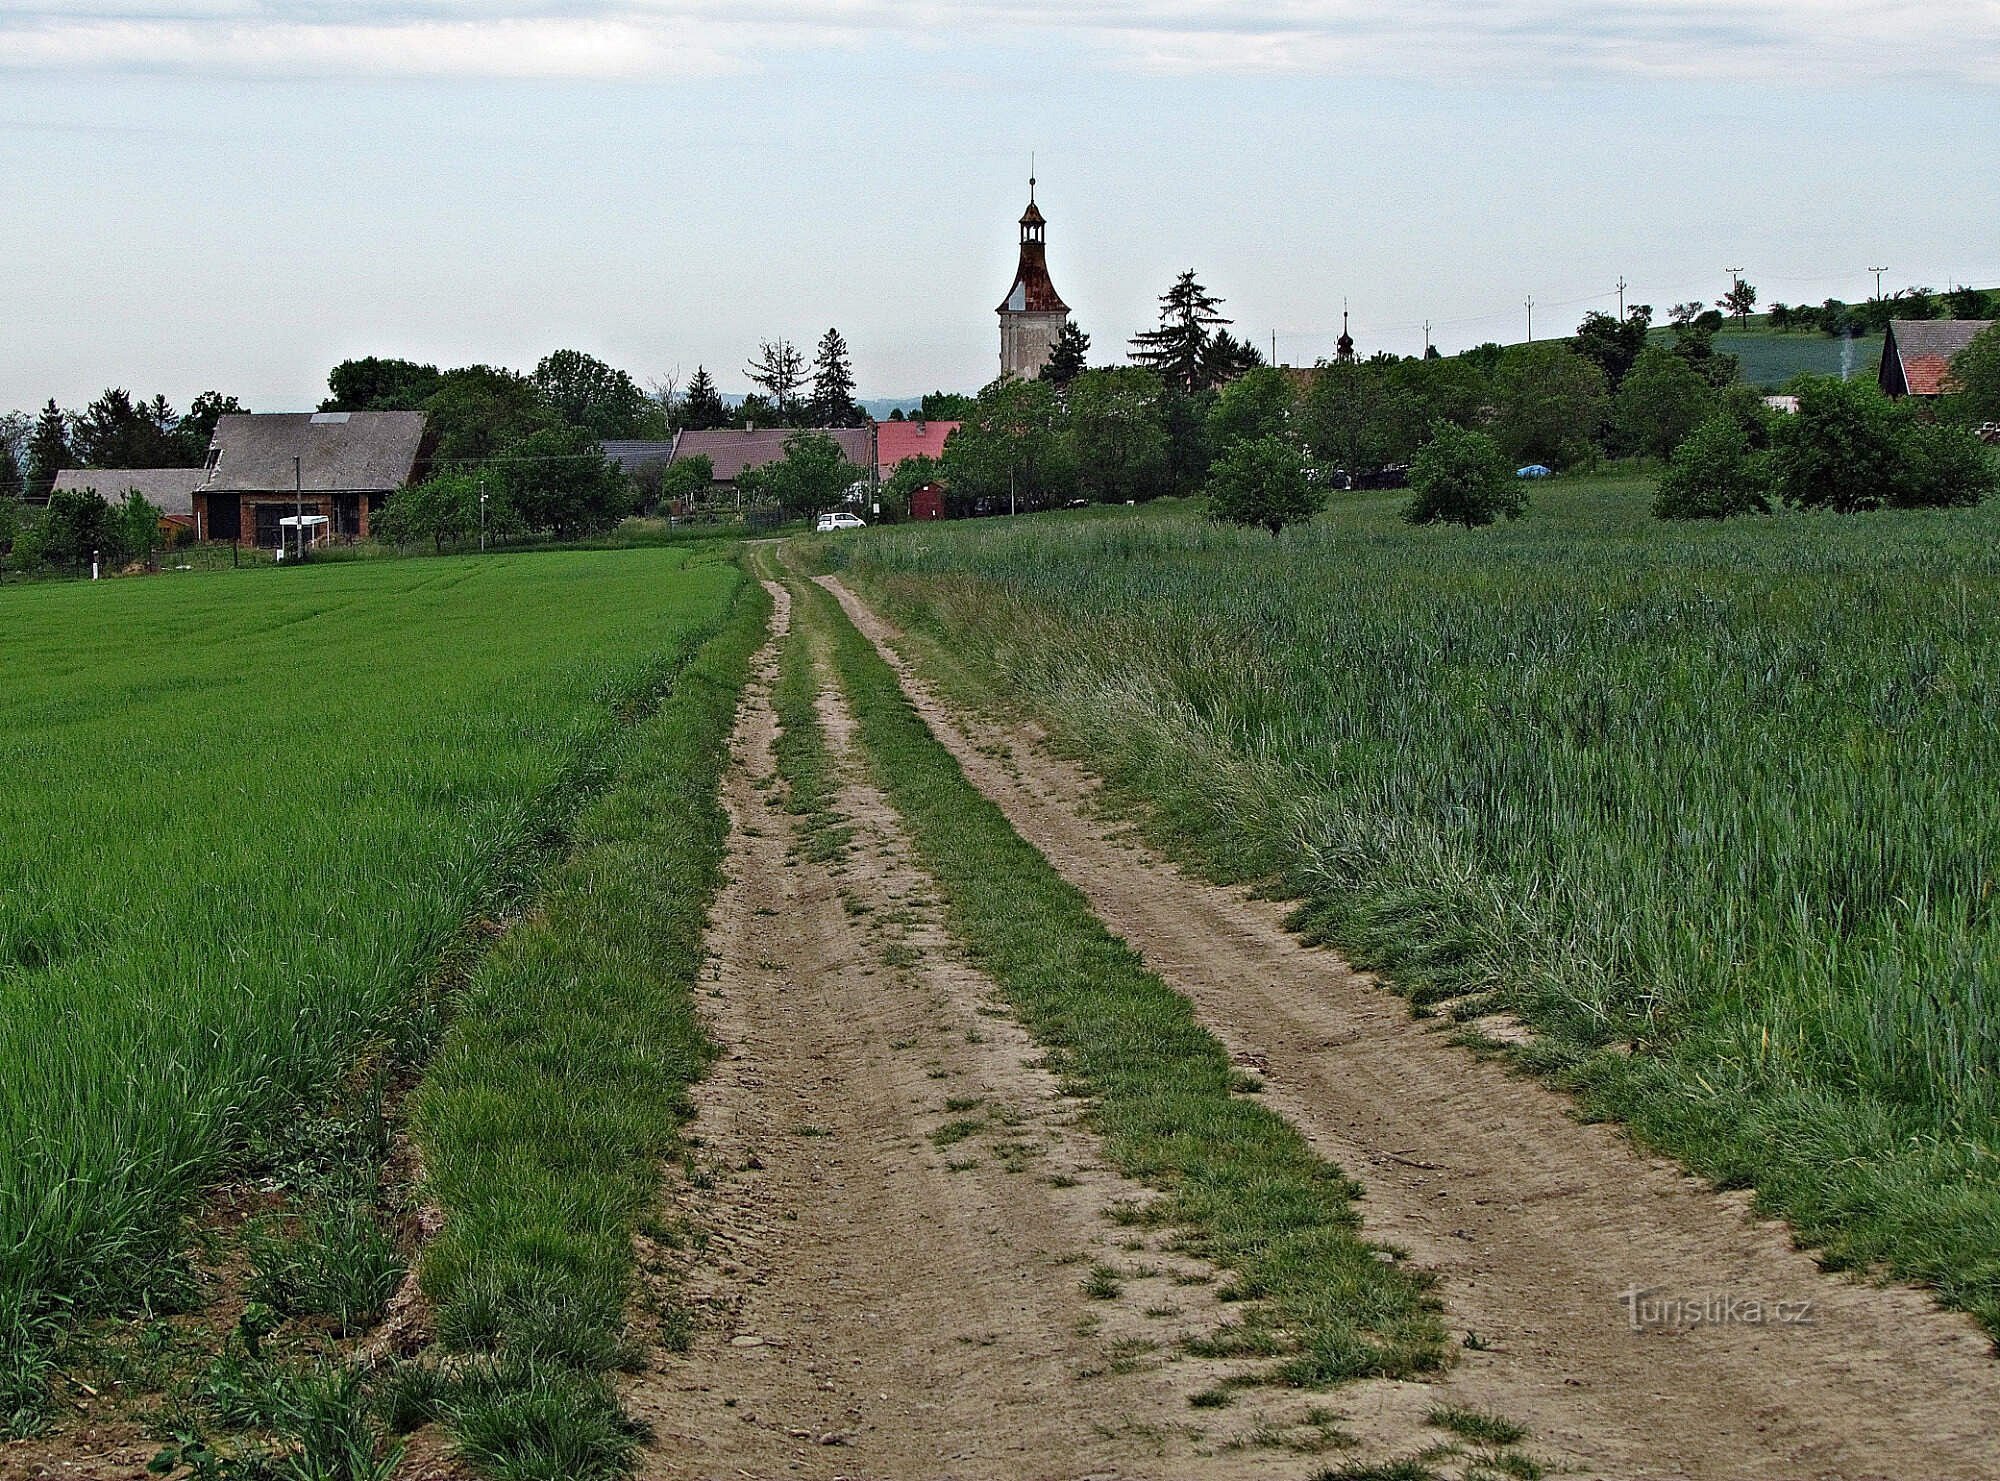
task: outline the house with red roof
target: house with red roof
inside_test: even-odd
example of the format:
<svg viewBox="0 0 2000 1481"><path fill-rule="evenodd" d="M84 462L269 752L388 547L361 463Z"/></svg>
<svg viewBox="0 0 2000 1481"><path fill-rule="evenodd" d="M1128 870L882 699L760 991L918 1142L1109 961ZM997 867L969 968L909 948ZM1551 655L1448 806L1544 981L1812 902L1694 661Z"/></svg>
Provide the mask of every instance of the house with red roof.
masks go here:
<svg viewBox="0 0 2000 1481"><path fill-rule="evenodd" d="M1931 400L1952 390L1949 374L1952 360L1980 333L2000 320L1894 320L1887 326L1878 383L1885 394L1893 398L1914 397Z"/></svg>
<svg viewBox="0 0 2000 1481"><path fill-rule="evenodd" d="M940 461L947 441L961 426L960 421L931 421L914 419L905 421L886 421L875 424L875 438L878 481L886 481L900 463L911 457L924 456Z"/></svg>

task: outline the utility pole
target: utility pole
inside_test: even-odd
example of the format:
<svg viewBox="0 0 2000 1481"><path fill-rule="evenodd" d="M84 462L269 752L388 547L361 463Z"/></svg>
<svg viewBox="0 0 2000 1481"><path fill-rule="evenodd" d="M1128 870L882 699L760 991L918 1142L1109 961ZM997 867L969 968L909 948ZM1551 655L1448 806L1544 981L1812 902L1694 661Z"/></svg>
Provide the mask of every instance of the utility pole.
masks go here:
<svg viewBox="0 0 2000 1481"><path fill-rule="evenodd" d="M299 559L304 560L304 535L301 457L294 456L295 478L296 524L295 535L298 541Z"/></svg>
<svg viewBox="0 0 2000 1481"><path fill-rule="evenodd" d="M1875 299L1880 300L1882 296L1882 275L1887 270L1887 266L1878 266L1867 269L1873 274L1875 282Z"/></svg>
<svg viewBox="0 0 2000 1481"><path fill-rule="evenodd" d="M1425 338L1425 358L1429 359L1432 343L1431 336L1432 326L1431 321L1427 320L1423 323Z"/></svg>
<svg viewBox="0 0 2000 1481"><path fill-rule="evenodd" d="M1625 320L1626 315L1625 304L1625 291L1629 285L1625 277L1621 274L1616 285L1618 294L1618 317L1621 323Z"/></svg>
<svg viewBox="0 0 2000 1481"><path fill-rule="evenodd" d="M1732 295L1735 292L1741 281L1742 267L1731 267L1724 269L1730 278Z"/></svg>
<svg viewBox="0 0 2000 1481"><path fill-rule="evenodd" d="M1533 299L1531 294L1524 300L1527 312L1527 341L1532 344L1534 340L1532 324Z"/></svg>
<svg viewBox="0 0 2000 1481"><path fill-rule="evenodd" d="M482 471L479 482L480 546L482 554L487 550L487 503L486 474Z"/></svg>
<svg viewBox="0 0 2000 1481"><path fill-rule="evenodd" d="M1278 358L1275 329L1271 333L1271 351L1270 364L1275 368L1278 363Z"/></svg>

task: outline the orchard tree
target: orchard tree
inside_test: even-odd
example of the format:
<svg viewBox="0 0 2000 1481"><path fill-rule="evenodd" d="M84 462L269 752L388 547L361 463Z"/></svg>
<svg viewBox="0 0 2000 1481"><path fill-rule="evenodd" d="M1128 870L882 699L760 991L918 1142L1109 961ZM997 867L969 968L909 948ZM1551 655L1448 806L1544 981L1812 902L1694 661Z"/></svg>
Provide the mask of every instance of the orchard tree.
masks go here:
<svg viewBox="0 0 2000 1481"><path fill-rule="evenodd" d="M848 460L839 442L823 432L800 430L785 439L783 459L763 467L754 483L757 491L791 517L810 516L839 505L851 487L866 478L866 471Z"/></svg>
<svg viewBox="0 0 2000 1481"><path fill-rule="evenodd" d="M1161 413L1162 383L1149 371L1132 368L1087 371L1069 388L1067 432L1079 489L1096 502L1144 502L1169 491L1169 437Z"/></svg>
<svg viewBox="0 0 2000 1481"><path fill-rule="evenodd" d="M1053 345L1041 377L1060 392L1088 369L1087 358L1091 342L1089 336L1072 320L1066 320Z"/></svg>
<svg viewBox="0 0 2000 1481"><path fill-rule="evenodd" d="M829 328L819 341L815 356L813 385L810 402L811 417L815 425L823 427L846 427L859 424L861 413L854 400L855 385L848 346L836 328Z"/></svg>
<svg viewBox="0 0 2000 1481"><path fill-rule="evenodd" d="M675 458L661 474L655 496L657 504L666 505L684 502L691 505L711 493L714 481L713 461L707 454L692 454Z"/></svg>
<svg viewBox="0 0 2000 1481"><path fill-rule="evenodd" d="M1774 483L1779 496L1792 507L1847 513L1872 509L1895 498L1907 474L1906 415L1871 383L1812 375L1797 381L1798 413L1781 420L1774 434Z"/></svg>
<svg viewBox="0 0 2000 1481"><path fill-rule="evenodd" d="M1500 363L1493 380L1495 435L1509 457L1521 463L1535 462L1563 468L1589 459L1608 410L1608 390L1603 370L1561 342L1545 341L1512 347Z"/></svg>
<svg viewBox="0 0 2000 1481"><path fill-rule="evenodd" d="M1684 358L1657 346L1645 348L1615 397L1613 424L1618 447L1629 454L1666 459L1680 443L1714 412L1717 396L1707 379Z"/></svg>
<svg viewBox="0 0 2000 1481"><path fill-rule="evenodd" d="M454 543L478 533L481 520L480 497L483 485L474 474L446 473L394 492L370 524L379 537L397 545L412 545L429 538L440 554L448 542ZM506 528L513 523L503 488L499 498L488 497L486 514L490 530Z"/></svg>
<svg viewBox="0 0 2000 1481"><path fill-rule="evenodd" d="M86 565L95 551L103 561L116 564L121 556L120 527L106 498L95 489L65 489L52 492L41 524L41 559L62 569L75 570Z"/></svg>
<svg viewBox="0 0 2000 1481"><path fill-rule="evenodd" d="M1156 328L1142 332L1131 339L1132 361L1154 371L1167 384L1190 393L1206 389L1213 383L1206 378L1212 368L1207 357L1213 331L1232 322L1218 313L1223 300L1204 289L1191 269L1181 274L1161 300L1160 322Z"/></svg>
<svg viewBox="0 0 2000 1481"><path fill-rule="evenodd" d="M1754 452L1738 419L1721 413L1706 420L1678 445L1658 485L1652 512L1661 519L1722 519L1753 512L1769 512L1769 456Z"/></svg>
<svg viewBox="0 0 2000 1481"><path fill-rule="evenodd" d="M1208 428L1211 445L1224 454L1237 441L1283 435L1288 431L1295 399L1292 381L1285 373L1267 365L1249 371L1222 389L1210 414Z"/></svg>
<svg viewBox="0 0 2000 1481"><path fill-rule="evenodd" d="M1526 507L1526 495L1520 480L1511 477L1508 463L1498 443L1483 433L1440 423L1413 461L1409 481L1412 495L1402 514L1412 524L1456 523L1468 529L1493 523L1497 518L1515 519Z"/></svg>
<svg viewBox="0 0 2000 1481"><path fill-rule="evenodd" d="M942 461L949 502L955 513L969 510L983 498L1002 508L1062 503L1077 487L1068 441L1062 434L1054 389L1042 380L1003 378L987 386L962 414L960 428L945 445Z"/></svg>
<svg viewBox="0 0 2000 1481"><path fill-rule="evenodd" d="M1211 468L1207 490L1207 512L1211 518L1247 527L1266 528L1275 539L1287 525L1308 521L1323 508L1326 494L1309 479L1303 458L1295 445L1281 436L1267 435L1238 439Z"/></svg>
<svg viewBox="0 0 2000 1481"><path fill-rule="evenodd" d="M526 437L557 424L558 417L534 380L513 370L481 364L446 371L423 406L436 439L434 461L440 467L492 459Z"/></svg>
<svg viewBox="0 0 2000 1481"><path fill-rule="evenodd" d="M1975 506L2000 489L2000 466L1995 454L1968 428L1948 423L1913 422L1907 429L1905 474L1888 501L1902 508L1942 508Z"/></svg>
<svg viewBox="0 0 2000 1481"><path fill-rule="evenodd" d="M579 350L558 350L543 358L532 375L534 385L551 412L565 424L588 431L599 439L639 436L653 407L644 391L629 374Z"/></svg>
<svg viewBox="0 0 2000 1481"><path fill-rule="evenodd" d="M610 529L632 511L631 486L618 467L603 456L597 436L586 428L565 424L536 432L511 447L500 464L501 488L524 527L566 539Z"/></svg>
<svg viewBox="0 0 2000 1481"><path fill-rule="evenodd" d="M2000 420L2000 323L1979 332L1952 360L1950 368L1951 394L1946 407L1960 419L1975 424Z"/></svg>
<svg viewBox="0 0 2000 1481"><path fill-rule="evenodd" d="M1577 353L1596 364L1603 371L1609 388L1616 392L1646 347L1653 312L1650 305L1632 305L1623 321L1602 311L1589 312L1580 323L1572 344Z"/></svg>

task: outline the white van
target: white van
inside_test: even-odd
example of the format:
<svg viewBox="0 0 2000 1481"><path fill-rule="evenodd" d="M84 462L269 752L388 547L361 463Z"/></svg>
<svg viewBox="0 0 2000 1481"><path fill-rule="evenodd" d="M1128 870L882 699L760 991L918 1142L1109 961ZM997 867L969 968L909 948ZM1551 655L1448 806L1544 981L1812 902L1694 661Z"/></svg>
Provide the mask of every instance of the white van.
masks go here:
<svg viewBox="0 0 2000 1481"><path fill-rule="evenodd" d="M857 515L845 511L822 514L818 517L816 531L821 533L842 530L866 528L866 522Z"/></svg>

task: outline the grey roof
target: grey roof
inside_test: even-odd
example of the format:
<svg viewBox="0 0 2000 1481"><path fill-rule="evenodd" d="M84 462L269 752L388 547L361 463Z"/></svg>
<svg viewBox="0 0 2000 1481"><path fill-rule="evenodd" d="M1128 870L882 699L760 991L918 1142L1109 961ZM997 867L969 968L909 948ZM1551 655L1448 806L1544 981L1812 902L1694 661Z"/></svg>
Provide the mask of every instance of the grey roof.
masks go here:
<svg viewBox="0 0 2000 1481"><path fill-rule="evenodd" d="M747 468L758 468L783 459L785 441L803 430L817 432L838 441L848 461L867 472L874 466L873 431L872 427L813 429L784 428L685 430L676 441L674 455L677 460L698 454L710 457L715 482L732 482Z"/></svg>
<svg viewBox="0 0 2000 1481"><path fill-rule="evenodd" d="M180 467L160 469L63 469L56 476L51 492L94 490L108 501L117 502L133 489L166 515L191 516L193 512L193 494L205 477L204 469Z"/></svg>
<svg viewBox="0 0 2000 1481"><path fill-rule="evenodd" d="M626 439L622 440L606 440L600 444L603 456L620 467L626 474L635 476L664 466L672 461L676 444L675 440Z"/></svg>
<svg viewBox="0 0 2000 1481"><path fill-rule="evenodd" d="M220 492L291 492L295 485L294 459L299 458L298 483L305 491L387 492L408 482L425 438L426 415L416 411L382 412L229 414L219 418L211 445L216 464L204 488Z"/></svg>

